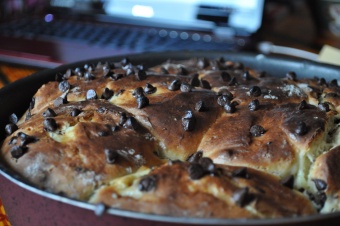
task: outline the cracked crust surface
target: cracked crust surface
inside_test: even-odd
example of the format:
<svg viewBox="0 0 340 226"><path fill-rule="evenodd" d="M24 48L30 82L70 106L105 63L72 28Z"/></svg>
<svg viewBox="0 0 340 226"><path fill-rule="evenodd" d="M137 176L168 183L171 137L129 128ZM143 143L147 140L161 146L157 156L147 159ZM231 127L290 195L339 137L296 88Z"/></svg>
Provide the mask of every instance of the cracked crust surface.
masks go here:
<svg viewBox="0 0 340 226"><path fill-rule="evenodd" d="M100 63L81 69L71 69L57 76L59 80L43 85L38 91L26 114L12 128L1 149L1 155L12 168L39 188L73 198L99 203L104 202L107 206L145 212L177 216L239 218L270 218L312 214L321 209L325 212L330 199L337 205L339 189L333 175L339 171L331 160L338 158L339 106L340 88L335 81L324 82L320 79L276 78L245 67L242 63L202 58L183 61L170 61L146 70L127 62ZM243 188L258 198L239 206L232 197L242 197ZM157 189L143 190L143 178L148 175L157 177ZM199 159L211 159L213 165L207 165L220 170L207 173ZM315 190L315 177L330 185L326 191ZM248 177L232 175L234 171L246 169L250 172ZM200 169L204 175L198 179L191 179L200 174ZM168 160L181 163L167 165ZM53 111L56 115L47 115L46 111ZM183 188L177 190L175 184ZM193 162L188 160L198 158Z"/></svg>

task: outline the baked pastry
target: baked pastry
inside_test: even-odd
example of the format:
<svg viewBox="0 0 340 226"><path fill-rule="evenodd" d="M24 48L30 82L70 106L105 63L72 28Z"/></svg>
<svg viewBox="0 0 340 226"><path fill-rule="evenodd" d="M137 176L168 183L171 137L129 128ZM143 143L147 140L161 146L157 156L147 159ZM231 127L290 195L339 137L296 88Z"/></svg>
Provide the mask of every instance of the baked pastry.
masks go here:
<svg viewBox="0 0 340 226"><path fill-rule="evenodd" d="M340 88L336 79L328 82L323 79L299 79L294 72L287 71L286 78L277 78L246 67L242 63L216 59L195 58L182 61L168 61L148 69L141 65L134 65L127 59L117 62L100 62L96 65L87 64L80 68L73 68L56 75L56 80L43 85L34 96L26 113L19 119L13 114L5 129L8 135L1 148L1 156L11 168L39 188L68 197L95 203L102 203L109 207L170 216L232 218L272 218L305 215L339 210L339 188L337 177L339 170L335 159L339 159L339 114Z"/></svg>

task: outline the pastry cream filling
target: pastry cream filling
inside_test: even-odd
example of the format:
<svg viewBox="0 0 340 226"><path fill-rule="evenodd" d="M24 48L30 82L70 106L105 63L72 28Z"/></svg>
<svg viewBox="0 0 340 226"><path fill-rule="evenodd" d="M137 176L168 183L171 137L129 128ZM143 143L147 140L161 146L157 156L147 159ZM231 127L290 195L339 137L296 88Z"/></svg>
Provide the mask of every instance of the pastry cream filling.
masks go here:
<svg viewBox="0 0 340 226"><path fill-rule="evenodd" d="M304 188L308 190L309 191L313 190L312 189L309 182L313 178L309 178L309 173L313 164L318 156L319 156L323 153L327 152L331 147L331 144L327 143L329 131L333 128L333 121L331 118L326 125L325 132L324 132L310 144L308 145L307 149L303 150L302 150L298 153L299 155L298 167L299 169L297 172L295 184L296 189L297 188ZM298 147L295 148L298 150Z"/></svg>
<svg viewBox="0 0 340 226"><path fill-rule="evenodd" d="M48 134L50 137L51 138L57 142L62 143L67 143L71 141L76 137L75 135L74 128L75 128L74 126L70 126L70 124L66 123L65 123L57 130L59 131L52 132L48 132Z"/></svg>
<svg viewBox="0 0 340 226"><path fill-rule="evenodd" d="M327 197L327 199L325 203L323 208L320 211L320 213L328 213L338 211L340 210L340 206L338 194L335 194L337 195Z"/></svg>
<svg viewBox="0 0 340 226"><path fill-rule="evenodd" d="M226 195L225 192L226 192L223 187L217 186L216 184L205 181L205 177L199 180L193 181L191 181L188 185L189 192L190 191L194 193L195 192L200 192L208 194L218 199L223 201L229 206L231 206L236 205L234 200L232 199L232 195ZM251 205L246 205L242 207L246 209L246 210L256 216L260 216L260 213Z"/></svg>
<svg viewBox="0 0 340 226"><path fill-rule="evenodd" d="M145 166L142 166L134 173L124 176L118 178L111 181L110 181L109 185L105 185L100 188L95 192L97 193L101 193L99 192L109 186L111 188L113 188L114 192L111 197L123 196L121 197L130 197L135 199L139 199L142 197L143 193L137 188L139 182L138 178L140 178L149 173L150 173L151 169ZM94 202L96 194L90 199L90 202Z"/></svg>

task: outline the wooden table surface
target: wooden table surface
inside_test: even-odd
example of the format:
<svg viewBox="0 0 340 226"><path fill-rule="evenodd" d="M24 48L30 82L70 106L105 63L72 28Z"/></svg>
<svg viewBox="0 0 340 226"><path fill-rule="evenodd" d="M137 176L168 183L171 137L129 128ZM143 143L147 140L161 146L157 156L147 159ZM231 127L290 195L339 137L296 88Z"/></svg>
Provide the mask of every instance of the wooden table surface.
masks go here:
<svg viewBox="0 0 340 226"><path fill-rule="evenodd" d="M0 63L0 88L7 84L8 84L14 81L22 78L32 74L38 70L39 69L35 69L28 67L19 66L9 65L4 63Z"/></svg>

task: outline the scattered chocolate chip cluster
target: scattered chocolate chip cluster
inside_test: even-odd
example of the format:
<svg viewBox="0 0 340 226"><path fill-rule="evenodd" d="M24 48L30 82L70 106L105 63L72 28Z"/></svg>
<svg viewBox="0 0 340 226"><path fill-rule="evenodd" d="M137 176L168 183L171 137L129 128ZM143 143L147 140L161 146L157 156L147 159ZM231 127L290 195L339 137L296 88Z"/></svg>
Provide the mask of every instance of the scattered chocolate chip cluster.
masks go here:
<svg viewBox="0 0 340 226"><path fill-rule="evenodd" d="M340 88L337 80L328 81L324 78L303 79L288 69L286 77L281 78L247 67L240 62L233 62L222 58L218 59L196 58L180 61L171 60L150 68L135 64L126 58L118 62L100 62L58 72L55 76L56 80L43 85L34 96L25 115L19 119L13 112L5 129L7 136L1 148L1 156L13 170L39 188L75 199L83 200L103 206L156 214L186 217L248 218L274 218L313 214L317 212L328 213L340 210L340 173L340 139Z"/></svg>

